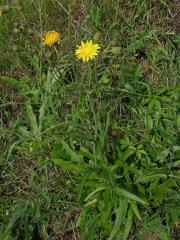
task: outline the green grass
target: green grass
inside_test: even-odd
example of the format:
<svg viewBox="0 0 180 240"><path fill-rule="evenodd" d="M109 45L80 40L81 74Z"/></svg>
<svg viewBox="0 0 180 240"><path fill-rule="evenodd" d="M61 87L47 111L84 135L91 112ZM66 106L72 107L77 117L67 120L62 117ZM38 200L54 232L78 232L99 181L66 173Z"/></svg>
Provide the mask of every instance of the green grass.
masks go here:
<svg viewBox="0 0 180 240"><path fill-rule="evenodd" d="M50 0L12 1L8 6L5 0L0 3L4 13L0 18L0 167L0 240L72 240L126 240L179 239L180 201L180 160L179 133L180 122L179 87L179 48L180 40L176 23L177 1L102 0L98 1L81 0ZM87 64L77 60L75 56L76 46L85 39L91 39L101 45L99 57ZM60 32L62 36L60 44L50 48L46 47L42 44L42 37L47 30L55 30Z"/></svg>

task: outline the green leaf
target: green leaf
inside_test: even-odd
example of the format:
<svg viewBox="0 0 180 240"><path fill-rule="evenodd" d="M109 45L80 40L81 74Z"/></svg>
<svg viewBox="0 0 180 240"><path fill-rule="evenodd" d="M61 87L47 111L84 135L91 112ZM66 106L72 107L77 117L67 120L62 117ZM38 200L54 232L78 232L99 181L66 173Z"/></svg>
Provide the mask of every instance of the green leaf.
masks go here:
<svg viewBox="0 0 180 240"><path fill-rule="evenodd" d="M53 158L52 160L54 163L55 164L67 170L69 170L80 174L81 172L82 174L85 168L86 167L82 164L79 164L79 165L70 161L65 161L61 159Z"/></svg>
<svg viewBox="0 0 180 240"><path fill-rule="evenodd" d="M144 176L140 178L135 182L136 184L140 182L145 182L152 181L154 179L161 178L166 179L167 177L167 175L163 174L153 174L145 176Z"/></svg>
<svg viewBox="0 0 180 240"><path fill-rule="evenodd" d="M13 240L9 233L7 232L2 233L0 230L0 240Z"/></svg>
<svg viewBox="0 0 180 240"><path fill-rule="evenodd" d="M168 167L176 167L180 166L180 160L178 160L172 163L167 164Z"/></svg>
<svg viewBox="0 0 180 240"><path fill-rule="evenodd" d="M6 83L20 91L21 92L30 90L29 89L29 87L26 81L24 80L17 80L17 79L5 76L1 76L0 79L0 81L2 81Z"/></svg>
<svg viewBox="0 0 180 240"><path fill-rule="evenodd" d="M123 223L124 219L125 219L128 205L127 199L126 201L125 199L121 201L120 204L119 208L115 211L116 215L116 218L114 226L112 231L108 240L113 240L114 238L117 234L120 229L120 228Z"/></svg>
<svg viewBox="0 0 180 240"><path fill-rule="evenodd" d="M146 122L145 123L147 128L152 129L153 127L153 121L152 117L147 115L146 120Z"/></svg>
<svg viewBox="0 0 180 240"><path fill-rule="evenodd" d="M66 142L62 140L62 142L61 140L62 146L68 155L71 159L72 161L79 162L80 158L80 157L76 152L72 150Z"/></svg>
<svg viewBox="0 0 180 240"><path fill-rule="evenodd" d="M180 146L173 146L173 151L176 152L178 152L176 151L180 152Z"/></svg>
<svg viewBox="0 0 180 240"><path fill-rule="evenodd" d="M173 222L177 227L179 223L180 213L180 207L177 207L175 208L170 211L170 215Z"/></svg>
<svg viewBox="0 0 180 240"><path fill-rule="evenodd" d="M121 161L126 161L129 157L135 153L136 149L134 148L132 149L130 148L124 152L121 157L122 157Z"/></svg>
<svg viewBox="0 0 180 240"><path fill-rule="evenodd" d="M36 138L39 137L39 130L36 118L36 116L34 115L32 107L30 103L27 103L26 106L26 112L29 119L29 124L30 122L31 128L32 130L34 135Z"/></svg>
<svg viewBox="0 0 180 240"><path fill-rule="evenodd" d="M98 188L92 192L86 197L84 201L86 202L87 201L94 195L99 192L109 188L110 187L100 187Z"/></svg>
<svg viewBox="0 0 180 240"><path fill-rule="evenodd" d="M166 227L162 225L161 220L160 222L159 218L155 218L157 219L154 219L148 222L145 226L145 227L148 231L152 231L158 234L162 240L171 240L169 233Z"/></svg>
<svg viewBox="0 0 180 240"><path fill-rule="evenodd" d="M116 194L120 195L118 196L123 196L124 197L138 202L142 204L148 204L146 202L137 196L123 189L117 187L115 190Z"/></svg>
<svg viewBox="0 0 180 240"><path fill-rule="evenodd" d="M136 203L137 202L131 201L130 204L133 211L138 219L139 220L141 221L142 220Z"/></svg>
<svg viewBox="0 0 180 240"><path fill-rule="evenodd" d="M26 210L25 208L18 208L11 218L11 219L8 225L7 230L8 231L12 229L15 224L24 214Z"/></svg>
<svg viewBox="0 0 180 240"><path fill-rule="evenodd" d="M130 208L128 212L128 216L125 224L125 229L123 235L123 240L127 240L128 239L129 233L131 229L133 218L134 215L132 209Z"/></svg>
<svg viewBox="0 0 180 240"><path fill-rule="evenodd" d="M85 204L85 207L87 207L96 203L97 201L97 199L95 198Z"/></svg>

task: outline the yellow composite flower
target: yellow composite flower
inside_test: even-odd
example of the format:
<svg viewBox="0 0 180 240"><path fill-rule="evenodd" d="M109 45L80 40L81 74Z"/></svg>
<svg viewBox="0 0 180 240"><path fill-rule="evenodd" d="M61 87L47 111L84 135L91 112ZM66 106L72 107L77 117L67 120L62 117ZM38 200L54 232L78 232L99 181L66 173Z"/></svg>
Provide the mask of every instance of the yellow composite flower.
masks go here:
<svg viewBox="0 0 180 240"><path fill-rule="evenodd" d="M59 32L55 31L50 31L46 33L43 40L44 40L44 44L50 47L54 44L57 43L61 42L60 41L60 37L61 37Z"/></svg>
<svg viewBox="0 0 180 240"><path fill-rule="evenodd" d="M75 55L76 55L78 59L82 59L84 62L88 62L89 60L94 59L97 55L98 57L100 46L101 45L93 43L92 40L88 41L88 40L85 42L82 41L80 46L78 46L76 52L75 50Z"/></svg>

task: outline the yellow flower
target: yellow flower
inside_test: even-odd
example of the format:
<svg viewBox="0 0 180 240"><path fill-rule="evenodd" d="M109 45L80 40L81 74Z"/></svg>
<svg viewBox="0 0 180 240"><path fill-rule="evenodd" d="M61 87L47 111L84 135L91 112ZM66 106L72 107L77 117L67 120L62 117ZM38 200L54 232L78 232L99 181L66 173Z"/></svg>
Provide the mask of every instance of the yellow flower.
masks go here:
<svg viewBox="0 0 180 240"><path fill-rule="evenodd" d="M43 40L44 40L44 44L50 47L54 44L57 43L61 42L60 41L60 33L56 31L50 31L46 33Z"/></svg>
<svg viewBox="0 0 180 240"><path fill-rule="evenodd" d="M94 59L97 55L98 56L99 51L100 47L100 45L98 44L94 44L91 39L90 41L86 41L85 44L82 40L80 47L79 45L75 53L75 55L76 55L78 59L82 59L84 62L88 62L90 59Z"/></svg>

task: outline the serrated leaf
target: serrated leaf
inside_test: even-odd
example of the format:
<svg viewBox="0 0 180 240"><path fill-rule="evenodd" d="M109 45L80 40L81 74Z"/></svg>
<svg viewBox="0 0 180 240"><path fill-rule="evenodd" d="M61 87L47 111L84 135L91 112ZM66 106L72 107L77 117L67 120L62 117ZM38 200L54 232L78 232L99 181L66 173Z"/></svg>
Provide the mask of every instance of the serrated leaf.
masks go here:
<svg viewBox="0 0 180 240"><path fill-rule="evenodd" d="M29 121L29 122L31 126L31 128L35 137L39 137L39 130L36 117L33 111L32 107L30 103L27 103L26 106L26 111Z"/></svg>
<svg viewBox="0 0 180 240"><path fill-rule="evenodd" d="M133 213L131 207L128 212L128 216L125 224L125 229L123 235L123 240L127 240L131 229L133 218Z"/></svg>
<svg viewBox="0 0 180 240"><path fill-rule="evenodd" d="M128 204L127 200L124 199L124 201L123 199L120 203L120 207L115 211L116 215L116 218L114 226L112 231L108 240L113 240L114 238L117 234L120 229L121 226L126 216L126 215Z"/></svg>
<svg viewBox="0 0 180 240"><path fill-rule="evenodd" d="M115 190L116 194L120 195L118 196L123 196L124 197L138 202L142 204L148 204L146 202L137 196L123 189L117 187Z"/></svg>
<svg viewBox="0 0 180 240"><path fill-rule="evenodd" d="M71 159L72 161L79 162L80 158L80 157L76 152L72 150L66 142L62 140L62 142L61 140L62 146L68 155Z"/></svg>
<svg viewBox="0 0 180 240"><path fill-rule="evenodd" d="M54 163L55 164L67 170L69 170L80 174L81 173L83 172L85 168L84 165L80 164L79 165L70 161L65 161L61 159L53 158L52 160Z"/></svg>
<svg viewBox="0 0 180 240"><path fill-rule="evenodd" d="M5 76L1 76L0 79L0 81L2 81L6 83L19 90L20 90L21 93L23 89L23 91L28 91L29 89L29 87L26 81L24 80L17 80L17 79Z"/></svg>
<svg viewBox="0 0 180 240"><path fill-rule="evenodd" d="M148 222L145 226L145 229L146 227L149 232L149 230L154 232L158 234L160 236L161 240L171 240L171 239L168 232L167 228L161 224L161 220L160 222L159 218L155 218L157 219L154 219Z"/></svg>

